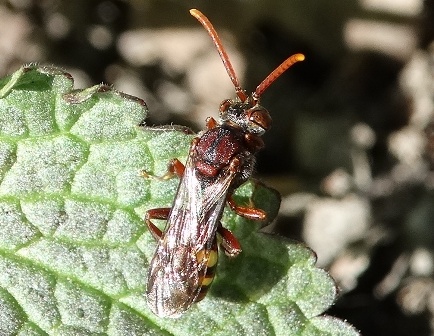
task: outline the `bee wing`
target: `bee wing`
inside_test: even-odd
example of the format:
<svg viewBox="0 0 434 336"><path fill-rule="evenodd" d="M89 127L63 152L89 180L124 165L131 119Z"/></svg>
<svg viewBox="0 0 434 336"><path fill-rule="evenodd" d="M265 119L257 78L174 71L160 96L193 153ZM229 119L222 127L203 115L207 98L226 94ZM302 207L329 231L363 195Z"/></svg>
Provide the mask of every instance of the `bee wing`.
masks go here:
<svg viewBox="0 0 434 336"><path fill-rule="evenodd" d="M158 246L150 267L147 291L148 302L154 313L160 316L176 317L189 308L199 294L201 287L201 282L206 272L208 259L211 252L217 228L225 203L228 190L234 176L232 172L223 173L215 182L207 184L201 183L192 161L192 150L186 163L184 174L179 186L171 212L169 216L166 231ZM202 256L198 258L198 251L202 251Z"/></svg>

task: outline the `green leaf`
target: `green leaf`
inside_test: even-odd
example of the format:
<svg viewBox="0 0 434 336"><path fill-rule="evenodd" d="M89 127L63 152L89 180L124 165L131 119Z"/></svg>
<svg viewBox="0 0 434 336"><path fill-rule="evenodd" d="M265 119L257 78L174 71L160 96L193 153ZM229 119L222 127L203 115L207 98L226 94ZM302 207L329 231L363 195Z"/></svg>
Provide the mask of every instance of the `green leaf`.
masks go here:
<svg viewBox="0 0 434 336"><path fill-rule="evenodd" d="M141 127L148 110L142 100L120 93L105 84L74 92L72 77L56 68L29 66L0 81L0 335L358 335L351 326L335 318L320 315L333 303L336 295L335 285L326 272L315 267L315 256L303 245L257 232L260 224L245 220L226 208L223 220L224 225L234 231L243 246L243 253L237 258L229 259L220 253L217 276L207 297L179 319L162 319L153 315L148 308L144 297L148 262L152 257L156 244L143 221L145 210L172 204L178 182L176 178L165 181L143 178L141 170L160 176L166 171L168 161L175 157L185 161L192 136L175 128L155 129ZM241 203L252 203L267 211L270 220L276 216L280 199L275 192L252 180L239 188L235 197Z"/></svg>

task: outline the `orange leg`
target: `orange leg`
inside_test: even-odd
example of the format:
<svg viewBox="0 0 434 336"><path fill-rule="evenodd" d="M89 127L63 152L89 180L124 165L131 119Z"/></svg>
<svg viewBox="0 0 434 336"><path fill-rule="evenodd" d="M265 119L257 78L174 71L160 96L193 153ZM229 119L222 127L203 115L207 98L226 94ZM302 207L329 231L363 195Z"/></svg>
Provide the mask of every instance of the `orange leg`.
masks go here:
<svg viewBox="0 0 434 336"><path fill-rule="evenodd" d="M163 234L163 232L157 227L152 223L151 219L156 219L167 220L168 217L170 212L171 208L154 208L156 209L151 209L147 211L145 217L145 221L151 233L156 240L158 240L162 238Z"/></svg>
<svg viewBox="0 0 434 336"><path fill-rule="evenodd" d="M239 215L245 218L255 220L266 220L266 212L262 210L251 207L245 207L237 205L233 198L231 193L227 197L227 202L233 211L234 211ZM241 159L237 157L233 157L229 165L229 171L234 174L236 174L241 164Z"/></svg>
<svg viewBox="0 0 434 336"><path fill-rule="evenodd" d="M141 171L141 175L146 178L155 178L159 180L166 180L170 179L174 176L182 177L184 173L185 168L184 164L177 159L173 159L169 162L167 171L164 175L160 176L154 176L149 174L145 171Z"/></svg>
<svg viewBox="0 0 434 336"><path fill-rule="evenodd" d="M255 220L265 220L266 218L266 212L260 209L255 208L251 207L245 207L237 205L232 196L233 195L229 195L227 198L227 202L232 210L240 216L241 216L248 219Z"/></svg>
<svg viewBox="0 0 434 336"><path fill-rule="evenodd" d="M217 231L222 239L220 243L220 244L224 251L226 255L230 257L234 257L238 255L242 250L240 244L237 239L230 230L229 230L225 228L219 222L219 227L218 225Z"/></svg>

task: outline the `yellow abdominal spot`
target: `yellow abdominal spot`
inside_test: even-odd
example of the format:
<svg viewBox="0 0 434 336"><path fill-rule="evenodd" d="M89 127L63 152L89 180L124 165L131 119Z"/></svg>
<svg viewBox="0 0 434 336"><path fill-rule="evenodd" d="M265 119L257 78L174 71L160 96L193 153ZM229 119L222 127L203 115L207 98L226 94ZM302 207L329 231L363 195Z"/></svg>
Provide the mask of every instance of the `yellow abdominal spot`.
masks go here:
<svg viewBox="0 0 434 336"><path fill-rule="evenodd" d="M209 286L212 282L214 278L214 276L210 276L212 277L206 277L202 280L201 285L202 286Z"/></svg>
<svg viewBox="0 0 434 336"><path fill-rule="evenodd" d="M215 266L218 260L218 255L216 251L212 250L209 255L207 265L208 267L212 267Z"/></svg>
<svg viewBox="0 0 434 336"><path fill-rule="evenodd" d="M215 266L218 260L218 255L216 251L212 250L206 250L205 249L198 251L196 254L197 261L198 263L202 263L204 260L204 258L207 258L206 263L208 268L211 267Z"/></svg>

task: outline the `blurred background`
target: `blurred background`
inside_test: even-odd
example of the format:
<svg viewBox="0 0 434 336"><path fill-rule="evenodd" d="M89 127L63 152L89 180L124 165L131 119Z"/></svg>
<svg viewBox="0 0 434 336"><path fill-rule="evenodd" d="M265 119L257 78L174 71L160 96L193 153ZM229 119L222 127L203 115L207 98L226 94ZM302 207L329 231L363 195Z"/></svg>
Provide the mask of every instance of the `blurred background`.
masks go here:
<svg viewBox="0 0 434 336"><path fill-rule="evenodd" d="M340 297L328 313L345 319L362 331L363 335L434 335L434 191L434 2L419 0L233 0L229 1L119 0L1 0L0 5L0 76L10 74L24 63L35 62L61 66L74 76L77 89L103 82L113 84L117 89L144 99L150 110L148 125L172 123L186 125L197 131L203 129L206 116L216 117L219 104L223 99L234 98L234 89L205 30L187 11L197 7L211 20L221 37L244 88L250 92L278 65L292 53L303 52L307 60L293 66L267 90L260 101L270 112L274 122L273 128L264 137L266 148L258 156L257 177L283 194L280 218L265 230L305 242L318 253L318 266L328 269L340 288Z"/></svg>

